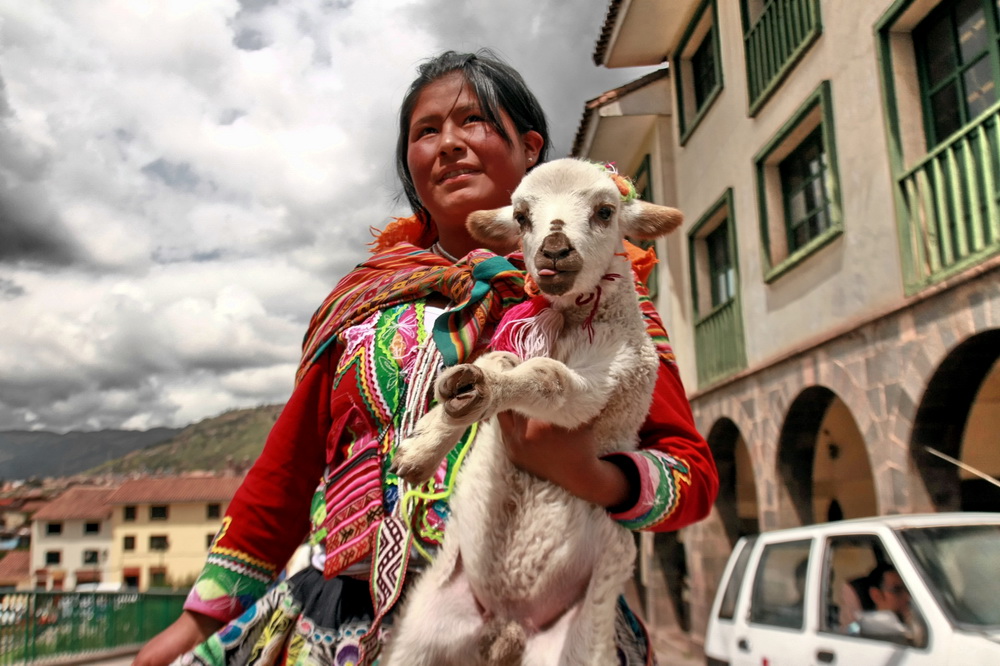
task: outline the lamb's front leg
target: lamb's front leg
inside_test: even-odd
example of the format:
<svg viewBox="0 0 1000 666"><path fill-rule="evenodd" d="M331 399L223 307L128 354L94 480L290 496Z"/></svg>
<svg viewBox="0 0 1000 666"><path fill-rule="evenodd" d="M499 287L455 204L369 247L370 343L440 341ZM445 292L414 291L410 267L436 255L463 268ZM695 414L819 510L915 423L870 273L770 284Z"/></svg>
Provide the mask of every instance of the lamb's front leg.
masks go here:
<svg viewBox="0 0 1000 666"><path fill-rule="evenodd" d="M439 403L418 420L412 432L398 444L392 463L391 470L412 485L418 485L431 478L434 473L450 450L455 446L467 427L456 423L447 417Z"/></svg>

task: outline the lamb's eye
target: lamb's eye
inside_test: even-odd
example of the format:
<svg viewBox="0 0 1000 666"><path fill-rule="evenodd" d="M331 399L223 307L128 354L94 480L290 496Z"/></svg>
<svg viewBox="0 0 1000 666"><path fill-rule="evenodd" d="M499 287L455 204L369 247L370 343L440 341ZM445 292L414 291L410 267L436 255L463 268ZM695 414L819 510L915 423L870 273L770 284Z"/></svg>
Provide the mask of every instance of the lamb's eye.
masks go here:
<svg viewBox="0 0 1000 666"><path fill-rule="evenodd" d="M614 208L609 205L602 205L597 209L596 214L599 219L603 221L609 221L612 217L614 213Z"/></svg>
<svg viewBox="0 0 1000 666"><path fill-rule="evenodd" d="M530 225L530 221L526 213L518 211L514 215L514 219L522 229L526 228Z"/></svg>

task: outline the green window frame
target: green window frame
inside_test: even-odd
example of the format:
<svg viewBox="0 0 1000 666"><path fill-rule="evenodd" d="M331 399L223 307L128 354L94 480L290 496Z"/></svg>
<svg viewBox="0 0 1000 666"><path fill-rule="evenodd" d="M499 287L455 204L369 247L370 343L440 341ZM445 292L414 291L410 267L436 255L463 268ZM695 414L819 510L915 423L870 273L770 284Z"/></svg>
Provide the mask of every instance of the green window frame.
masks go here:
<svg viewBox="0 0 1000 666"><path fill-rule="evenodd" d="M1000 100L996 89L1000 81L1000 3L995 0L944 0L934 3L911 0L896 0L875 25L887 134L887 146L895 184L894 193L904 287L910 296L963 272L1000 253Z"/></svg>
<svg viewBox="0 0 1000 666"><path fill-rule="evenodd" d="M636 171L633 180L639 198L644 201L652 202L653 196L651 177L651 156L647 152ZM650 299L655 301L658 294L658 267L654 265L645 282ZM629 242L644 250L652 247L655 253L656 244L654 240L637 239L629 238Z"/></svg>
<svg viewBox="0 0 1000 666"><path fill-rule="evenodd" d="M765 282L772 282L842 234L843 226L839 179L837 164L831 86L829 81L823 81L796 111L775 136L754 158L757 176L758 202Z"/></svg>
<svg viewBox="0 0 1000 666"><path fill-rule="evenodd" d="M809 242L823 234L830 227L829 200L826 184L828 168L827 159L822 137L822 126L817 126L778 166L781 180L788 248L791 253L806 246Z"/></svg>
<svg viewBox="0 0 1000 666"><path fill-rule="evenodd" d="M742 18L750 117L755 116L822 33L822 25L819 0L741 0Z"/></svg>
<svg viewBox="0 0 1000 666"><path fill-rule="evenodd" d="M1000 3L995 0L959 0L943 2L926 16L913 31L914 48L917 58L921 95L928 146L936 146L990 109L997 102L1000 85Z"/></svg>
<svg viewBox="0 0 1000 666"><path fill-rule="evenodd" d="M735 264L729 239L729 222L728 218L714 230L705 237L708 259L708 267L710 290L710 301L713 309L728 302L735 297Z"/></svg>
<svg viewBox="0 0 1000 666"><path fill-rule="evenodd" d="M733 190L729 188L691 228L688 234L688 245L698 386L703 387L728 377L746 368L746 353L742 317Z"/></svg>
<svg viewBox="0 0 1000 666"><path fill-rule="evenodd" d="M680 142L683 146L708 111L723 89L723 78L717 16L716 0L703 0L696 10L692 20L688 25L673 56L680 136Z"/></svg>

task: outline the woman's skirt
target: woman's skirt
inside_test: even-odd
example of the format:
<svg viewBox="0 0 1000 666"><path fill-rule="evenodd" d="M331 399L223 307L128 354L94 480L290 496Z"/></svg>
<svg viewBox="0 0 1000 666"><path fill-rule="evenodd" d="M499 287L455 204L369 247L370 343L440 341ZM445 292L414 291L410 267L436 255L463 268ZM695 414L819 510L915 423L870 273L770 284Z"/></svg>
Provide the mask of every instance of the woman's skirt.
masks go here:
<svg viewBox="0 0 1000 666"><path fill-rule="evenodd" d="M316 568L308 567L274 587L252 607L192 651L180 657L173 663L182 665L327 666L352 666L358 663L360 655L360 639L370 627L374 613L367 581L343 577L326 580ZM646 629L620 598L616 618L616 640L618 647L618 666L652 666L656 663ZM382 621L381 630L386 638L391 634L392 614Z"/></svg>

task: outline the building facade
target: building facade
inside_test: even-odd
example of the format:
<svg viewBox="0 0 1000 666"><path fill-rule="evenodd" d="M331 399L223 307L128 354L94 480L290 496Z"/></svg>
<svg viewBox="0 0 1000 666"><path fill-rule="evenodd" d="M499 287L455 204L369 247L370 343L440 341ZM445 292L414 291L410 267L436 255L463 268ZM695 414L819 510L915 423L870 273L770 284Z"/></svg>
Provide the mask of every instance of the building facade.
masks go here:
<svg viewBox="0 0 1000 666"><path fill-rule="evenodd" d="M112 542L111 531L111 509L106 500L116 491L112 488L78 486L69 488L37 511L33 516L31 524L31 571L35 589L71 591L82 583L99 583L107 580L109 551Z"/></svg>
<svg viewBox="0 0 1000 666"><path fill-rule="evenodd" d="M1000 454L995 435L1000 429L1000 4L995 0L874 0L846 3L829 0L612 0L595 52L595 64L608 67L661 66L657 71L587 103L573 154L618 165L652 201L678 206L688 216L683 229L658 245L657 300L674 344L697 423L712 447L720 472L720 495L710 519L676 534L645 538L641 570L648 615L658 630L680 632L696 647L700 644L718 579L735 539L742 535L815 522L883 514L954 510L1000 510Z"/></svg>
<svg viewBox="0 0 1000 666"><path fill-rule="evenodd" d="M243 477L192 476L136 479L123 483L110 498L112 531L109 567L109 580L143 591L153 588L190 586L202 569L211 544L220 527L223 516Z"/></svg>

